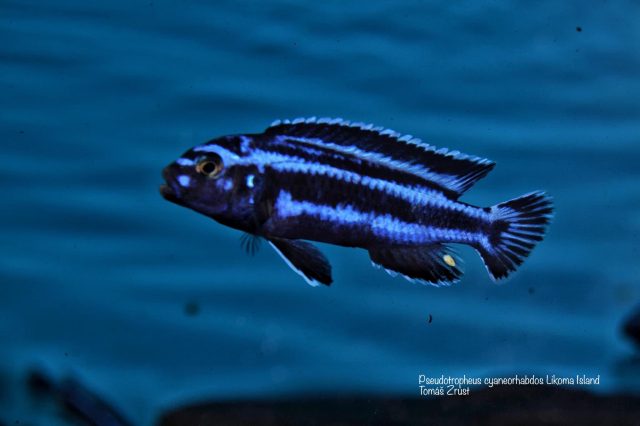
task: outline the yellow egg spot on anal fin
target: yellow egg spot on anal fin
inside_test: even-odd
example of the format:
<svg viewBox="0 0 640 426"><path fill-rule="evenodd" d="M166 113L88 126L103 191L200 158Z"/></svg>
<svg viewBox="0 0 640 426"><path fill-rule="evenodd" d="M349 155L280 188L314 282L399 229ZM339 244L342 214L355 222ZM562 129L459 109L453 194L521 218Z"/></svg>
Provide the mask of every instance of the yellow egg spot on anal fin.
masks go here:
<svg viewBox="0 0 640 426"><path fill-rule="evenodd" d="M451 255L447 254L446 253L443 257L444 262L448 265L452 267L456 266L456 264L455 260Z"/></svg>

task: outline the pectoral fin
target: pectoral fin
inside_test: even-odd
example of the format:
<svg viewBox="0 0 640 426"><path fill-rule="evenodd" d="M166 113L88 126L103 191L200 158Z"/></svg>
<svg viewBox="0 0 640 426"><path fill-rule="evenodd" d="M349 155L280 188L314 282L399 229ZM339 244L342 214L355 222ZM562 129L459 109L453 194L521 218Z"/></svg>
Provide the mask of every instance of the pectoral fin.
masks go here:
<svg viewBox="0 0 640 426"><path fill-rule="evenodd" d="M411 247L385 247L369 249L370 257L375 266L380 266L386 269L390 274L397 273L402 275L410 281L418 280L433 285L447 285L458 280L462 274L460 258L448 246L441 244L432 244L427 246Z"/></svg>
<svg viewBox="0 0 640 426"><path fill-rule="evenodd" d="M303 241L271 238L269 242L277 252L293 270L304 278L306 282L312 286L317 286L320 284L329 285L332 283L331 266L326 258L314 245Z"/></svg>

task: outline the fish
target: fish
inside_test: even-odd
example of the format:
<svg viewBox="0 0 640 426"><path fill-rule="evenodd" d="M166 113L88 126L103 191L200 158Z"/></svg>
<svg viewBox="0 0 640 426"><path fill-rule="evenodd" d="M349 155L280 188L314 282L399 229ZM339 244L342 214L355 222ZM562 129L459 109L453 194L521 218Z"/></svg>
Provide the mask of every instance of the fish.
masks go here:
<svg viewBox="0 0 640 426"><path fill-rule="evenodd" d="M331 264L313 242L367 250L373 266L415 282L437 286L446 285L459 281L464 271L461 257L451 244L468 245L478 252L491 279L496 282L506 278L520 266L544 235L553 215L552 198L542 191L535 191L489 207L478 207L459 200L461 196L494 168L495 163L487 159L432 146L412 136L374 125L340 119L310 117L291 120L277 120L261 133L221 136L191 148L162 170L165 183L160 186L160 193L166 200L205 215L221 224L246 233L242 243L254 252L258 241L266 240L292 269L312 286L329 285L333 282Z"/></svg>

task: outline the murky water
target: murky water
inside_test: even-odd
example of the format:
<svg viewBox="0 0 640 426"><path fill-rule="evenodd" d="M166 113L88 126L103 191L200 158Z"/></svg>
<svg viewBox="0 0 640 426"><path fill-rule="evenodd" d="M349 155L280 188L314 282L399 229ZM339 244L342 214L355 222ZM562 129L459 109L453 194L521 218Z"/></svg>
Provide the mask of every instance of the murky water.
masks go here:
<svg viewBox="0 0 640 426"><path fill-rule="evenodd" d="M601 391L638 390L638 378L628 371L632 347L618 335L619 321L640 298L639 236L640 232L640 34L638 2L557 3L397 2L240 2L7 1L0 6L0 180L2 199L0 210L0 420L40 423L44 414L19 388L29 367L38 366L56 376L73 375L120 407L127 416L141 424L153 423L162 409L198 399L229 399L323 393L417 394L417 373L463 375L511 374L517 372L602 374ZM544 189L554 196L557 212L548 236L513 278L500 287L491 283L476 253L462 248L468 269L462 282L450 288L420 287L372 268L364 251L321 246L335 267L332 288L310 288L265 245L253 259L240 250L239 234L159 197L160 169L186 149L219 134L260 131L274 119L314 115L341 117L383 125L439 145L495 160L498 167L462 199L477 205L491 205L535 189Z"/></svg>

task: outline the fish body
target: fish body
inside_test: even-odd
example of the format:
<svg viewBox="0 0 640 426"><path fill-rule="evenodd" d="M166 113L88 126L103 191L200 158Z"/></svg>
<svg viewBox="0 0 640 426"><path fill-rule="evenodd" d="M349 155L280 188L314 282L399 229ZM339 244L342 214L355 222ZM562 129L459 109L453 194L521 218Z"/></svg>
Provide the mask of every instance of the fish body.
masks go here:
<svg viewBox="0 0 640 426"><path fill-rule="evenodd" d="M163 170L166 184L161 187L161 194L168 200L208 216L222 224L267 240L291 267L312 285L332 283L330 263L308 240L368 250L372 263L408 279L436 285L457 281L462 274L461 260L448 244L454 243L470 245L479 252L493 280L505 278L518 267L543 236L552 214L551 199L539 191L490 207L478 207L460 201L459 197L476 182L492 170L495 165L492 161L430 146L413 137L378 127L336 119L310 119L275 121L264 133L224 136L192 148Z"/></svg>

